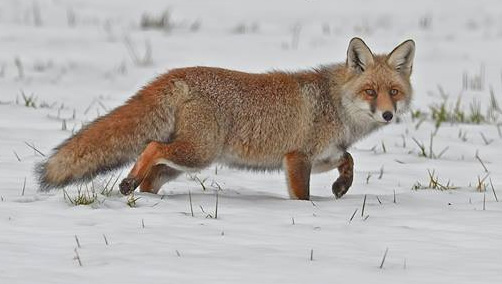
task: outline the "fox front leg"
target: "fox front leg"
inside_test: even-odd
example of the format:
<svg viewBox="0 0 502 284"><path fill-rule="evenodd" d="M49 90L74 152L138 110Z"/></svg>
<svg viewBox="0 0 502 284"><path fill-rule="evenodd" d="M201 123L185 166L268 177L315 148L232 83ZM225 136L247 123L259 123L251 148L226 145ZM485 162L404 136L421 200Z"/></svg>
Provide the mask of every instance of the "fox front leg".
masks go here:
<svg viewBox="0 0 502 284"><path fill-rule="evenodd" d="M283 164L286 172L286 178L288 186L289 194L292 199L305 200L309 200L309 187L311 170L312 166L308 156L303 153L299 152L291 152L284 156Z"/></svg>
<svg viewBox="0 0 502 284"><path fill-rule="evenodd" d="M341 158L338 166L339 176L332 186L332 192L335 194L336 198L342 197L348 190L352 184L353 180L353 168L354 164L352 156L346 151Z"/></svg>

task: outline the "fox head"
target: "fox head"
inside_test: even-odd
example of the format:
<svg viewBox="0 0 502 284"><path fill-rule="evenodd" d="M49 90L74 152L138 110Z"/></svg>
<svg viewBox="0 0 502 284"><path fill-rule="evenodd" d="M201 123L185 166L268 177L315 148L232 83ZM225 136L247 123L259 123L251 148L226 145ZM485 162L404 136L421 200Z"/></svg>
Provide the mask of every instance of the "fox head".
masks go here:
<svg viewBox="0 0 502 284"><path fill-rule="evenodd" d="M403 113L408 109L411 100L412 90L410 82L410 78L412 71L415 48L415 44L413 40L408 40L400 44L391 52L387 55L374 55L365 43L359 38L354 38L350 41L347 53L346 70L348 70L347 76L347 80L343 87L342 91L344 95L342 101L345 107L355 119L361 119L365 121L369 119L374 122L384 124L392 121L396 115Z"/></svg>

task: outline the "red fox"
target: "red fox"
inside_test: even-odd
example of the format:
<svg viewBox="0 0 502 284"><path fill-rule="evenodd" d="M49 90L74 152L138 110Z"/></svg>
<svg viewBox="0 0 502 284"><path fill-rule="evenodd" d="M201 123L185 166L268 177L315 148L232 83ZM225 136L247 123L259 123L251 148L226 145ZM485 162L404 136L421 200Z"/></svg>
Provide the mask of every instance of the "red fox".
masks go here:
<svg viewBox="0 0 502 284"><path fill-rule="evenodd" d="M331 187L337 199L345 194L353 182L353 160L347 149L355 142L382 126L386 125L408 109L412 97L411 76L415 47L414 41L408 39L387 55L374 55L361 39L353 38L349 43L346 62L298 72L274 72L253 74L217 68L199 67L175 69L157 78L142 89L126 103L88 125L57 147L47 160L36 166L41 190L46 190L92 179L97 175L117 168L137 159L131 171L119 186L121 193L129 194L139 186L141 191L157 193L162 185L186 171L198 171L214 163L221 163L233 167L255 170L271 170L284 169L291 198L309 200L309 182L311 173L328 171L337 168L340 174Z"/></svg>

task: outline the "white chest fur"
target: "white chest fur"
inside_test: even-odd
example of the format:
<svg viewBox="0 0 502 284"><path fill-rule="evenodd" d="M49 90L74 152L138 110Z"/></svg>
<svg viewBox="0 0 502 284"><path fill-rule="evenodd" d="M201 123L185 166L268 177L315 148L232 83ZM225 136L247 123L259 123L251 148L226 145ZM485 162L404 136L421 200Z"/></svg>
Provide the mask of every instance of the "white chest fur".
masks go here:
<svg viewBox="0 0 502 284"><path fill-rule="evenodd" d="M316 156L313 162L312 173L318 173L325 172L333 169L337 167L342 156L343 156L344 152L335 142L331 142L326 149L321 152L318 156Z"/></svg>

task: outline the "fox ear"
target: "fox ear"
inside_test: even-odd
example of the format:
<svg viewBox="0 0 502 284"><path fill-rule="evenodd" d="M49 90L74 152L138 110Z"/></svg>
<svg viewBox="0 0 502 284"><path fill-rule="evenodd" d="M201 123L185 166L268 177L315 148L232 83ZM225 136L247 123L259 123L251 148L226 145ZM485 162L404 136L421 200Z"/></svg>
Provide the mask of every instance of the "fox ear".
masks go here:
<svg viewBox="0 0 502 284"><path fill-rule="evenodd" d="M413 40L407 40L399 45L389 54L387 58L387 62L390 66L394 68L400 73L407 76L411 76L414 57L415 49L415 44Z"/></svg>
<svg viewBox="0 0 502 284"><path fill-rule="evenodd" d="M355 37L350 41L347 53L347 66L353 71L360 73L366 70L368 66L373 65L374 63L373 55L371 51L362 39Z"/></svg>

